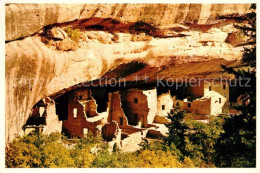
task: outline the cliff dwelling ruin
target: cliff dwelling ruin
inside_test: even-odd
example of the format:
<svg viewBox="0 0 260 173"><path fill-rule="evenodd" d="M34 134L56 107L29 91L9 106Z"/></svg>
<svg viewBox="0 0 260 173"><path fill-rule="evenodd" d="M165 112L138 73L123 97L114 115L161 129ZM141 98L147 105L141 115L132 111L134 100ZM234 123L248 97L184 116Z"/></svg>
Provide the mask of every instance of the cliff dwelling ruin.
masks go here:
<svg viewBox="0 0 260 173"><path fill-rule="evenodd" d="M229 84L225 81L213 81L207 82L201 81L195 86L183 86L177 89L173 87L158 87L146 85L137 87L132 86L121 88L88 87L75 89L64 94L55 99L46 98L40 101L34 106L27 122L23 127L25 135L35 129L45 134L49 134L53 132L63 133L70 137L77 137L81 138L86 137L90 133L96 136L100 135L111 146L117 145L122 151L133 151L138 150L143 139L148 139L152 138L159 139L167 135L167 129L165 124L169 123L167 116L176 109L185 111L199 121L207 122L208 115L216 116L229 110Z"/></svg>
<svg viewBox="0 0 260 173"><path fill-rule="evenodd" d="M176 89L173 85L165 87L155 84L158 80L194 78L199 79L220 79L220 76L229 79L235 79L223 71L221 65L234 68L239 66L246 41L242 34L234 25L246 21L245 15L249 12L250 4L105 4L6 4L6 37L5 50L6 96L5 137L6 143L11 142L18 135L23 135L35 130L47 134L54 132L62 133L70 137L84 138L91 134L102 137L111 146L117 145L122 151L137 151L142 140L153 138L160 139L167 135L168 114L177 109L183 111L192 116L196 120L206 122L209 116L215 116L230 111L230 106L237 104L238 93L226 82L221 80L204 82L196 86L186 85ZM76 87L81 83L113 78L118 83L127 82L127 87L104 87L98 86Z"/></svg>

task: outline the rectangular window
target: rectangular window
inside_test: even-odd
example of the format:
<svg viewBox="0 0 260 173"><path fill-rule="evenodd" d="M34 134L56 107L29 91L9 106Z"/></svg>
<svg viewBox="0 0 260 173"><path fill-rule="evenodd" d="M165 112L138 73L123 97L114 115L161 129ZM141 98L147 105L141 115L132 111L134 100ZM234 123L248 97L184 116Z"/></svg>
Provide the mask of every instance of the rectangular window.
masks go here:
<svg viewBox="0 0 260 173"><path fill-rule="evenodd" d="M224 83L223 87L224 91L226 89L226 85Z"/></svg>
<svg viewBox="0 0 260 173"><path fill-rule="evenodd" d="M136 98L134 98L134 103L138 103L138 99Z"/></svg>
<svg viewBox="0 0 260 173"><path fill-rule="evenodd" d="M120 117L120 125L123 125L123 117Z"/></svg>
<svg viewBox="0 0 260 173"><path fill-rule="evenodd" d="M191 103L188 103L188 107L191 107Z"/></svg>
<svg viewBox="0 0 260 173"><path fill-rule="evenodd" d="M83 128L83 132L85 138L86 136L87 138L88 130L87 128Z"/></svg>
<svg viewBox="0 0 260 173"><path fill-rule="evenodd" d="M219 98L219 103L221 103L221 98Z"/></svg>
<svg viewBox="0 0 260 173"><path fill-rule="evenodd" d="M44 107L39 107L39 111L40 117L44 117L43 116L45 109Z"/></svg>
<svg viewBox="0 0 260 173"><path fill-rule="evenodd" d="M162 105L162 110L165 110L165 105Z"/></svg>
<svg viewBox="0 0 260 173"><path fill-rule="evenodd" d="M73 111L73 117L76 118L77 118L77 108L74 108Z"/></svg>
<svg viewBox="0 0 260 173"><path fill-rule="evenodd" d="M211 91L211 86L209 86L209 91Z"/></svg>

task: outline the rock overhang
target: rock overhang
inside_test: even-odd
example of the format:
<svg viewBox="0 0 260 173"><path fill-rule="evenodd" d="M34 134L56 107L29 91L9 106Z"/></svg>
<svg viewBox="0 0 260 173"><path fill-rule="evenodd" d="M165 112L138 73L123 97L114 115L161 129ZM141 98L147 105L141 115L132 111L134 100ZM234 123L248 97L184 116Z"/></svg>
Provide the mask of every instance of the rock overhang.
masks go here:
<svg viewBox="0 0 260 173"><path fill-rule="evenodd" d="M219 64L237 67L242 54L242 47L234 47L226 41L228 34L233 31L232 24L242 19L241 17L249 10L250 4L160 4L86 4L69 5L57 4L8 4L6 8L6 93L6 120L8 128L6 130L6 139L12 139L25 122L31 109L39 100L52 95L64 93L76 87L80 83L88 81L94 81L110 73L110 78L122 77L133 86L137 84L134 77L140 76L138 83L147 84L142 78L148 76L149 82L156 82L158 78L164 80L190 78L218 78L224 74ZM108 29L116 25L121 26L122 31L117 28L116 33L131 34L132 30L128 33L123 29L138 26L136 30L152 37L147 40L134 40L126 38L121 41L104 43L97 39L90 40L86 46L83 42L80 48L73 51L57 51L41 42L38 33L44 26L51 25L55 26L74 25L81 29L80 22L88 26L99 25L107 28L102 32L102 27L94 28L98 35L114 33ZM13 86L13 79L22 79L20 78L39 80L42 76L46 80L28 88L18 88ZM138 61L138 65L128 69L124 67L122 72L117 68L123 64L127 64ZM54 85L61 77L67 82ZM225 20L219 17L225 15ZM92 32L93 27L87 29ZM154 32L147 32L150 28Z"/></svg>

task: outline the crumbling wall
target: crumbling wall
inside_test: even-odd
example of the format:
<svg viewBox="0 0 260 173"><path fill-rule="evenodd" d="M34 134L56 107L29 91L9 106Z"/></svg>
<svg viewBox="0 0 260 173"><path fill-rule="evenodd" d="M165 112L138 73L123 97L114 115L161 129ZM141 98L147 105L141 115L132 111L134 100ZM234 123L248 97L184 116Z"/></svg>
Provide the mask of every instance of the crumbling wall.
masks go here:
<svg viewBox="0 0 260 173"><path fill-rule="evenodd" d="M101 119L98 119L95 121L88 122L85 110L85 105L80 102L85 102L89 101L89 97L88 98L87 95L89 96L89 90L88 89L84 89L83 91L81 90L80 92L76 91L72 92L70 96L68 108L68 118L67 120L63 122L63 126L68 132L71 136L83 137L87 134L84 134L84 129L88 129L88 133L90 131L95 135L96 135L101 132L99 132L99 125L103 124L102 123ZM79 97L77 96L82 96L83 99L80 99L81 101L78 100ZM79 93L83 94L84 95L79 95ZM82 100L85 99L87 100Z"/></svg>
<svg viewBox="0 0 260 173"><path fill-rule="evenodd" d="M215 115L215 116L220 114L223 113L223 108L225 104L225 103L229 101L229 83L225 81L213 81L207 82L207 80L204 84L204 97L209 98L211 98L211 115Z"/></svg>
<svg viewBox="0 0 260 173"><path fill-rule="evenodd" d="M111 105L110 114L109 116L111 117L110 123L113 120L117 122L120 128L124 128L128 127L128 121L121 106L122 105L121 100L121 96L119 92L113 92L115 93L110 93L110 101L109 101Z"/></svg>
<svg viewBox="0 0 260 173"><path fill-rule="evenodd" d="M132 152L136 151L140 149L140 145L139 145L142 141L145 136L144 135L142 132L137 132L135 133L129 134L125 139L121 140L120 144L121 146L121 150L124 152Z"/></svg>
<svg viewBox="0 0 260 173"><path fill-rule="evenodd" d="M74 93L74 99L73 97L74 102L80 101L79 102L82 104L84 104L85 110L87 117L93 117L98 115L97 110L97 106L96 102L92 96L91 95L91 90L89 89L83 88L81 89L77 89Z"/></svg>
<svg viewBox="0 0 260 173"><path fill-rule="evenodd" d="M187 101L184 101L180 109L181 111L186 110L191 112L195 114L210 115L211 113L211 99L209 98L200 98L202 99L197 99L191 102Z"/></svg>
<svg viewBox="0 0 260 173"><path fill-rule="evenodd" d="M45 122L46 108L43 106L41 106L35 105L33 108L29 117L27 120L26 125L36 125L45 124Z"/></svg>
<svg viewBox="0 0 260 173"><path fill-rule="evenodd" d="M175 99L174 102L174 106L172 107L181 109L183 107L184 103L184 101L183 100L179 100Z"/></svg>
<svg viewBox="0 0 260 173"><path fill-rule="evenodd" d="M167 117L170 112L173 107L173 100L171 96L170 92L166 93L165 93L157 97L157 115L165 117Z"/></svg>
<svg viewBox="0 0 260 173"><path fill-rule="evenodd" d="M129 90L121 92L122 97L122 101L126 117L127 117L129 125L131 125L143 127L147 127L147 125L153 122L155 115L157 111L157 104L156 100L157 98L157 94L156 89L149 90L129 89Z"/></svg>
<svg viewBox="0 0 260 173"><path fill-rule="evenodd" d="M159 130L151 129L149 129L147 135L147 137L156 139L160 139L161 137L161 140L164 136Z"/></svg>
<svg viewBox="0 0 260 173"><path fill-rule="evenodd" d="M113 121L110 123L105 124L102 128L102 135L103 139L105 139L107 141L114 141L119 144L121 139L121 130L118 125L116 121Z"/></svg>
<svg viewBox="0 0 260 173"><path fill-rule="evenodd" d="M97 105L94 99L92 97L91 100L90 100L86 102L83 102L81 103L85 105L85 110L87 118L88 117L93 117L98 116L97 107Z"/></svg>
<svg viewBox="0 0 260 173"><path fill-rule="evenodd" d="M192 109L196 114L209 115L211 114L211 99L209 98L206 98L202 99L194 100L191 105Z"/></svg>
<svg viewBox="0 0 260 173"><path fill-rule="evenodd" d="M48 103L46 107L46 114L45 121L46 123L43 129L43 133L48 135L54 132L58 132L61 133L62 129L62 121L59 121L58 116L56 114L56 109L55 104L53 101L52 103Z"/></svg>
<svg viewBox="0 0 260 173"><path fill-rule="evenodd" d="M147 96L148 112L147 118L147 122L148 124L152 124L154 120L154 118L157 112L157 91L155 87L154 89L148 90L143 91L143 94Z"/></svg>
<svg viewBox="0 0 260 173"><path fill-rule="evenodd" d="M129 89L129 90L121 92L122 98L121 96L124 109L129 125L132 125L137 126L139 122L143 121L141 126L145 127L147 124L147 118L149 109L148 108L147 97L143 94L142 90L134 89Z"/></svg>

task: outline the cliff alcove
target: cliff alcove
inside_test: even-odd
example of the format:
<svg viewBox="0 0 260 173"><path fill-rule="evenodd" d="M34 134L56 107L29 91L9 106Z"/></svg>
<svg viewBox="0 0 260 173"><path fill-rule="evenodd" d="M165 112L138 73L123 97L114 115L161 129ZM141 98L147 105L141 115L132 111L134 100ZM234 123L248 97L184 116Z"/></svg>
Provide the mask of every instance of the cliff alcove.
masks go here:
<svg viewBox="0 0 260 173"><path fill-rule="evenodd" d="M122 77L130 85L138 85L133 77L138 77L137 81L144 83L148 78L150 83L156 83L160 78L163 82L168 79L176 80L187 78L218 78L222 75L229 78L233 77L223 73L220 64L234 67L238 66L242 55L243 46L247 46L244 37L232 24L245 22L243 16L249 12L250 4L122 4L7 4L5 8L6 14L5 72L6 108L6 136L6 142L11 141L17 134L21 134L30 114L39 101L50 97L53 102L46 102L46 114L54 112L58 117L49 117L50 122L55 120L68 120L67 115L74 112L67 111L66 106L71 101L65 93L81 88L76 85L86 82L97 81L101 79L118 78ZM108 111L109 95L102 97L93 90L93 96L96 101L92 104L97 106L97 110L89 114L89 129L96 132L104 122L103 118L98 119L96 114ZM88 108L87 99L86 102L74 101L82 120L84 120L84 109ZM47 43L44 33L47 29L52 29L54 35L48 36ZM58 122L47 128L54 129L63 126ZM125 116L120 116L118 120L123 126L126 120ZM147 122L138 115L142 126L149 126ZM121 137L127 136L123 130ZM83 131L74 133L84 135ZM120 108L119 112L124 113ZM138 135L142 136L141 131Z"/></svg>

